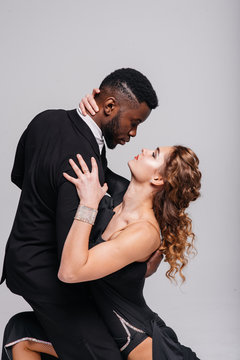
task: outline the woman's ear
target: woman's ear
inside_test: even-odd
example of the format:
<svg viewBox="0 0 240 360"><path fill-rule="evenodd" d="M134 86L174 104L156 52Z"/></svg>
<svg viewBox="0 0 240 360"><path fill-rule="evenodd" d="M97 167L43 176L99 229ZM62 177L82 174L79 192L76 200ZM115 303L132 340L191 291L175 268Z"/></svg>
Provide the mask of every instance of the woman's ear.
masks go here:
<svg viewBox="0 0 240 360"><path fill-rule="evenodd" d="M150 181L151 184L156 186L160 186L164 185L164 181L162 176L159 174L155 174Z"/></svg>
<svg viewBox="0 0 240 360"><path fill-rule="evenodd" d="M114 97L110 97L106 99L103 106L103 110L106 116L107 116L111 115L113 111L116 111L117 105L116 99Z"/></svg>

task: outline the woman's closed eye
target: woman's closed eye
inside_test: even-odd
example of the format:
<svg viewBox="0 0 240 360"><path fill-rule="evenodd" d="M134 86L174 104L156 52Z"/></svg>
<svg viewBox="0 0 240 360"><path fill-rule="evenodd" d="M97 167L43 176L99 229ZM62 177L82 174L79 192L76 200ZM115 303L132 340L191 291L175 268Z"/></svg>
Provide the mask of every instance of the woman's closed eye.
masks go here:
<svg viewBox="0 0 240 360"><path fill-rule="evenodd" d="M152 155L155 159L159 157L160 151L159 147L157 147L157 148L152 154Z"/></svg>

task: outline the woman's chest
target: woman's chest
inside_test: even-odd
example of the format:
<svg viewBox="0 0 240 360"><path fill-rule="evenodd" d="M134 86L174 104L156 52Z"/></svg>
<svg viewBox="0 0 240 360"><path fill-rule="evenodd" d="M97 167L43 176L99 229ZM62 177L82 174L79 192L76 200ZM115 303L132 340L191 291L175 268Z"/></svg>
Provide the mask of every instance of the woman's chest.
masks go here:
<svg viewBox="0 0 240 360"><path fill-rule="evenodd" d="M120 218L114 217L113 215L113 217L102 234L102 239L106 241L111 240L109 239L113 240L128 224L128 222Z"/></svg>

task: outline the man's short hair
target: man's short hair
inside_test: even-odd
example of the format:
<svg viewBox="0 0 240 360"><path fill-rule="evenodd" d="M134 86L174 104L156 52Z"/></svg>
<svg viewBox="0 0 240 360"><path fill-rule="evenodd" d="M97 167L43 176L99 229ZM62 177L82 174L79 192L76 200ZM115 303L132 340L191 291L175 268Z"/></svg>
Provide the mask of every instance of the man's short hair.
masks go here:
<svg viewBox="0 0 240 360"><path fill-rule="evenodd" d="M128 68L123 68L114 71L105 78L102 82L100 86L100 90L109 89L115 90L126 96L130 101L138 101L138 103L146 102L150 109L155 109L158 105L158 99L156 93L147 77L140 72L134 69Z"/></svg>

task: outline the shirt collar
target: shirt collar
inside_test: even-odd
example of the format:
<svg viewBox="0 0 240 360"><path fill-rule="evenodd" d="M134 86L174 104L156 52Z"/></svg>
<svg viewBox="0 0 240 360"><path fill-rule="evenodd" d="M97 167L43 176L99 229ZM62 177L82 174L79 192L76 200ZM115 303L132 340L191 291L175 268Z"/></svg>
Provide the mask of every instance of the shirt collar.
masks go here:
<svg viewBox="0 0 240 360"><path fill-rule="evenodd" d="M100 153L101 154L103 146L104 146L104 138L102 132L102 131L98 125L95 122L89 115L83 116L83 115L79 107L77 107L76 111L81 118L88 126L92 132L98 144Z"/></svg>

